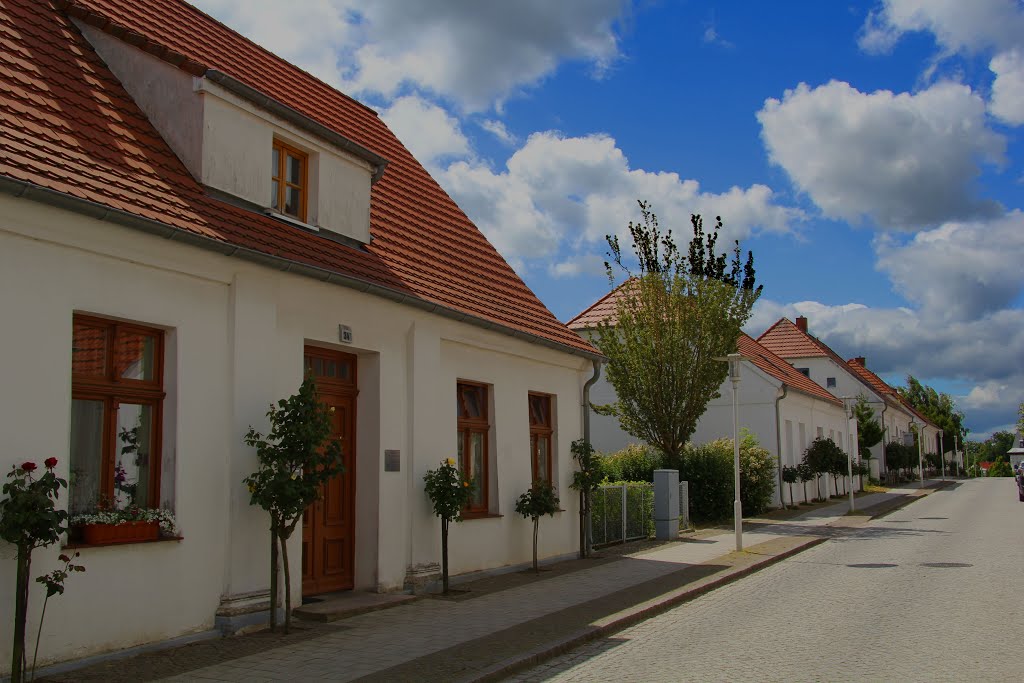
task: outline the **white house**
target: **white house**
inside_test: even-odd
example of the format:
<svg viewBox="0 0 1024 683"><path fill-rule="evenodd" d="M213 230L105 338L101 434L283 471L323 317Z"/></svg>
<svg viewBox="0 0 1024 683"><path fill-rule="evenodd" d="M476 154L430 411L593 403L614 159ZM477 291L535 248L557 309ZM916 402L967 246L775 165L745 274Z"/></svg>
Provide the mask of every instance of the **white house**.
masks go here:
<svg viewBox="0 0 1024 683"><path fill-rule="evenodd" d="M891 441L901 441L910 431L911 421L925 422L928 438L937 433L937 428L916 412L895 390L866 368L863 357L845 361L826 344L808 332L808 319L800 315L795 322L783 317L767 329L756 341L790 363L800 372L837 397L864 397L885 431L883 442L873 447L871 460L872 476L878 477L880 471L886 470L883 445Z"/></svg>
<svg viewBox="0 0 1024 683"><path fill-rule="evenodd" d="M749 429L775 458L780 468L775 495L775 505L779 504L779 488L782 466L799 464L807 447L817 437L827 437L856 458L856 422L847 418L843 402L744 333L738 341L738 351L749 359L741 364L741 380L738 397L740 426ZM710 401L691 438L691 442L699 444L732 435L732 381L726 378L719 390L719 397ZM595 414L591 416L591 439L595 448L604 452L616 451L640 440L622 430L617 418ZM616 298L621 286L603 297L566 324L586 336L602 321L614 319ZM593 386L590 396L595 405L616 401L614 388L603 375ZM793 486L793 494L798 502L804 499L801 486ZM809 497L817 495L809 488Z"/></svg>
<svg viewBox="0 0 1024 683"><path fill-rule="evenodd" d="M744 333L738 341L738 350L747 360L742 363L737 398L740 425L756 435L761 445L775 457L780 467L800 464L807 446L817 437L829 438L858 462L856 421L848 418L843 402L809 379L784 360ZM720 388L720 397L711 401L692 438L697 444L732 435L732 383L728 378ZM803 486L795 483L791 489L795 502L804 502ZM831 491L832 481L826 475L820 483ZM813 498L817 495L812 482L808 487L808 495ZM786 503L790 502L790 490L785 486ZM775 503L779 504L777 489Z"/></svg>
<svg viewBox="0 0 1024 683"><path fill-rule="evenodd" d="M6 56L0 78L0 314L5 322L0 367L0 467L54 456L71 489L60 503L84 511L114 490L113 471L125 470L143 504L171 509L178 519L179 537L138 544L91 546L70 538L88 572L69 578L67 593L49 603L40 658L42 664L235 627L266 617L269 537L265 513L251 506L242 479L256 468L255 453L241 441L249 425L265 431L268 404L295 392L305 372L314 373L322 398L335 408L348 468L292 540L293 595L352 589L398 591L438 575L439 526L423 490L423 473L454 456L479 486L465 521L451 535L451 571L456 574L525 563L531 558L530 524L514 513L515 498L538 476L555 482L565 509L544 527L539 555L550 558L574 553L579 533L570 443L583 435L585 388L601 355L553 316L373 111L264 50L179 0L99 0L11 0L0 5ZM0 587L14 585L14 548L0 543ZM0 676L8 669L11 619L0 619ZM41 574L56 567L57 547L35 553L32 571ZM29 632L34 633L42 589L33 582ZM13 591L2 590L0 614L14 613ZM122 457L132 429L138 441L130 463Z"/></svg>

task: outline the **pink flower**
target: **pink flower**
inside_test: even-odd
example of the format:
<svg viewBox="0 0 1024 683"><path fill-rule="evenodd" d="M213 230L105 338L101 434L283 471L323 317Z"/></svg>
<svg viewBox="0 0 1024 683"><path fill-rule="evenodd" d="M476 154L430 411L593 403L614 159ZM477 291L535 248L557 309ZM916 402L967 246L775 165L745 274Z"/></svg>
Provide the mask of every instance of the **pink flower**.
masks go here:
<svg viewBox="0 0 1024 683"><path fill-rule="evenodd" d="M47 469L53 469L57 464L58 460L54 457L50 457L44 461L44 464Z"/></svg>
<svg viewBox="0 0 1024 683"><path fill-rule="evenodd" d="M31 461L27 461L22 463L20 467L24 472L31 472L37 469L37 465Z"/></svg>

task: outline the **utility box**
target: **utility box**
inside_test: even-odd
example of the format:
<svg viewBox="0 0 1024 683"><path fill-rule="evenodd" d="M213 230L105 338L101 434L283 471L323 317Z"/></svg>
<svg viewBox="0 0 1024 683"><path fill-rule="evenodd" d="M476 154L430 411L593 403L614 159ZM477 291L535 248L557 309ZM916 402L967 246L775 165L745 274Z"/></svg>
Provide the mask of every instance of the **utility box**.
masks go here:
<svg viewBox="0 0 1024 683"><path fill-rule="evenodd" d="M665 469L654 470L654 514L656 538L660 540L673 540L678 537L679 521L679 470Z"/></svg>

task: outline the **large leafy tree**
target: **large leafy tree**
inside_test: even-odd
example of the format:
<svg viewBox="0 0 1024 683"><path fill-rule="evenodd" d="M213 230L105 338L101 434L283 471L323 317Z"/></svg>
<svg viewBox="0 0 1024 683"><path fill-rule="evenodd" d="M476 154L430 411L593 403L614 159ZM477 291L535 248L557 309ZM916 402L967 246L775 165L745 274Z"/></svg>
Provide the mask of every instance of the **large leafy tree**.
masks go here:
<svg viewBox="0 0 1024 683"><path fill-rule="evenodd" d="M875 419L874 411L865 397L862 395L857 398L853 408L853 413L857 421L858 441L858 451L861 457L867 459L871 458L870 449L882 441L884 437L884 431L879 421Z"/></svg>
<svg viewBox="0 0 1024 683"><path fill-rule="evenodd" d="M691 216L693 235L686 254L678 249L670 231L662 233L649 203L640 201L642 222L628 224L636 263L623 254L617 237L608 236L610 262L605 263L611 285L615 283L617 271L628 276L618 292L614 317L598 324L594 341L608 360L607 375L616 392L617 402L595 408L600 414L615 415L626 432L662 450L668 463L678 463L683 448L710 400L718 396L719 387L727 375L727 365L713 359L735 351L740 332L763 288L755 285L754 257L748 252L745 265L737 241L731 258L715 251L721 219L716 217L715 229L705 234L701 216Z"/></svg>
<svg viewBox="0 0 1024 683"><path fill-rule="evenodd" d="M933 388L921 382L911 375L907 375L907 386L897 387L897 391L917 410L943 431L943 449L952 451L953 443L953 436L956 435L958 442L962 444L966 440L967 431L963 424L964 414L957 409L955 401L949 394L937 391Z"/></svg>

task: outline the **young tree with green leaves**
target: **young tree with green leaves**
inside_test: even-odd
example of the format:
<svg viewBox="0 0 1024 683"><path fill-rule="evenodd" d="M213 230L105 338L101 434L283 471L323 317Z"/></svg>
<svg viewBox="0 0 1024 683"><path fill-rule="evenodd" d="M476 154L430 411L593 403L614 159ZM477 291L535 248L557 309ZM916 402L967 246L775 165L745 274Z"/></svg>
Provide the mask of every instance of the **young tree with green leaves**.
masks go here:
<svg viewBox="0 0 1024 683"><path fill-rule="evenodd" d="M272 631L276 629L277 619L279 565L278 554L279 547L284 571L285 591L285 635L289 631L291 615L291 594L290 571L287 543L306 510L312 503L321 498L324 484L344 471L340 444L331 438L333 409L319 401L313 379L307 375L300 386L298 393L269 407L267 415L271 428L265 436L251 426L243 439L246 444L256 449L260 469L243 480L251 495L250 504L257 505L267 511L270 517L271 545L271 606L270 623Z"/></svg>
<svg viewBox="0 0 1024 683"><path fill-rule="evenodd" d="M813 467L808 464L805 456L804 461L796 465L797 475L803 487L804 499L804 503L810 503L807 488L807 482L817 479L817 474L814 470Z"/></svg>
<svg viewBox="0 0 1024 683"><path fill-rule="evenodd" d="M743 265L737 241L730 264L726 254L715 254L718 231L723 225L718 217L714 230L705 235L701 217L695 214L691 219L693 234L687 253L679 251L670 232L662 233L650 205L642 200L639 204L643 221L629 224L637 266L631 266L622 251L617 237L608 236L610 263L605 263L610 283L616 282L612 262L628 277L619 289L614 317L597 324L594 342L608 359L607 376L616 392L616 403L593 407L598 413L615 416L625 431L662 451L668 462L678 462L685 444L710 400L716 397L727 372L727 364L714 359L735 351L742 328L763 288L756 285L752 253Z"/></svg>
<svg viewBox="0 0 1024 683"><path fill-rule="evenodd" d="M907 386L895 387L901 396L943 432L943 449L951 449L954 442L954 434L958 443L965 443L967 431L963 423L964 417L963 413L957 410L956 403L951 395L937 391L933 388L920 382L912 375L907 375ZM937 449L938 443L932 445L927 443L923 445L926 450L933 447Z"/></svg>
<svg viewBox="0 0 1024 683"><path fill-rule="evenodd" d="M884 439L884 429L875 416L874 411L864 395L859 395L853 407L853 413L857 422L858 440L858 451L862 459L868 459L872 457L870 450Z"/></svg>
<svg viewBox="0 0 1024 683"><path fill-rule="evenodd" d="M601 459L596 453L590 443L581 438L571 443L571 451L579 469L573 473L573 480L569 487L579 492L580 498L580 559L590 556L590 545L588 537L589 523L591 512L592 495L598 488L604 476Z"/></svg>
<svg viewBox="0 0 1024 683"><path fill-rule="evenodd" d="M442 591L446 596L449 592L448 547L448 532L450 523L462 521L462 512L470 502L474 488L472 483L457 466L454 459L448 458L442 461L437 469L428 471L424 476L425 492L432 504L435 515L441 519L442 561Z"/></svg>
<svg viewBox="0 0 1024 683"><path fill-rule="evenodd" d="M538 556L539 518L544 515L553 516L559 509L559 499L551 483L543 480L535 480L529 489L518 498L515 508L516 512L526 518L532 519L533 525L533 570L539 574Z"/></svg>
<svg viewBox="0 0 1024 683"><path fill-rule="evenodd" d="M793 496L792 489L792 484L797 482L799 479L799 471L798 466L789 466L787 465L782 467L782 478L784 482L788 484L790 496L790 505L796 507Z"/></svg>

